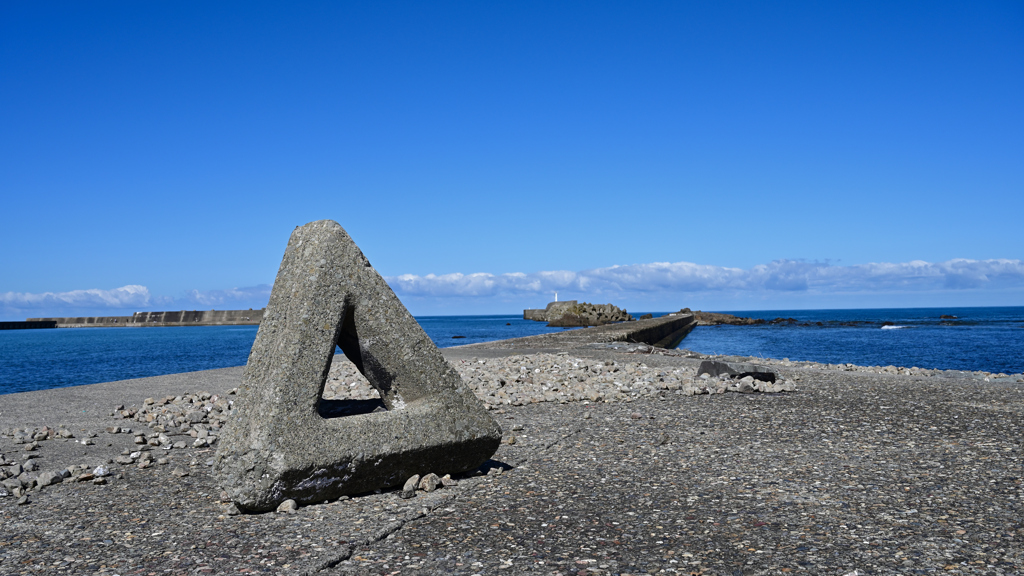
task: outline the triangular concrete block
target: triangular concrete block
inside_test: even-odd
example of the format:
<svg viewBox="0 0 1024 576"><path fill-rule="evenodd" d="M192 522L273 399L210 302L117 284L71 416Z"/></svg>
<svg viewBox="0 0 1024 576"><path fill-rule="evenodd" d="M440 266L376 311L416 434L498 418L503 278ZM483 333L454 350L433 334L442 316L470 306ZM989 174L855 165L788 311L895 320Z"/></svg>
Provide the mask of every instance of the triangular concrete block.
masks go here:
<svg viewBox="0 0 1024 576"><path fill-rule="evenodd" d="M244 373L233 415L221 434L214 467L218 480L235 503L248 511L270 511L287 498L308 503L399 485L413 475L456 473L474 469L488 459L500 445L501 429L339 224L325 219L298 228L292 233ZM379 392L388 411L333 418L321 417L320 402L336 343Z"/></svg>

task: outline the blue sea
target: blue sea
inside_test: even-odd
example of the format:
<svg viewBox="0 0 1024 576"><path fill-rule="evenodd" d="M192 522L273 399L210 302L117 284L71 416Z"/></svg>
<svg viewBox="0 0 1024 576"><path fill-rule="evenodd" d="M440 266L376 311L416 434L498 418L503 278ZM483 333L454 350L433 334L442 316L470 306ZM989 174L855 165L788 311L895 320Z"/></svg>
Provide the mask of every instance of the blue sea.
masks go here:
<svg viewBox="0 0 1024 576"><path fill-rule="evenodd" d="M1013 373L1024 372L1024 307L985 308L726 311L740 316L766 319L791 318L796 322L749 326L711 326L694 328L679 347L707 354L724 354L864 365L884 365ZM221 326L217 327L94 328L0 331L0 394L244 365L257 331L257 326ZM440 348L444 347L561 331L514 315L485 316L429 316L416 318ZM957 318L940 319L941 314Z"/></svg>
<svg viewBox="0 0 1024 576"><path fill-rule="evenodd" d="M724 354L831 363L850 363L867 366L897 366L955 370L976 370L1007 374L1024 372L1024 307L976 307L972 308L947 308L741 311L727 312L735 315L769 320L793 318L797 322L748 326L699 326L683 340L680 347L706 354Z"/></svg>

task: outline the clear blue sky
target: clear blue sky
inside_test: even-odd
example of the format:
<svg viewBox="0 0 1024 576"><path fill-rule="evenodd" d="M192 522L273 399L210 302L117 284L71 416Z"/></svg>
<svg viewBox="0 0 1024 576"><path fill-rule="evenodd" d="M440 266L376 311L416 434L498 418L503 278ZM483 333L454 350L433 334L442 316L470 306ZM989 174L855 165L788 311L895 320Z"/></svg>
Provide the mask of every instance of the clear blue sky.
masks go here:
<svg viewBox="0 0 1024 576"><path fill-rule="evenodd" d="M262 307L292 228L325 217L341 223L415 314L514 312L560 297L623 304L634 310L986 305L1024 305L1024 4L1017 2L554 3L18 2L0 3L0 320L71 313L118 313L146 309Z"/></svg>

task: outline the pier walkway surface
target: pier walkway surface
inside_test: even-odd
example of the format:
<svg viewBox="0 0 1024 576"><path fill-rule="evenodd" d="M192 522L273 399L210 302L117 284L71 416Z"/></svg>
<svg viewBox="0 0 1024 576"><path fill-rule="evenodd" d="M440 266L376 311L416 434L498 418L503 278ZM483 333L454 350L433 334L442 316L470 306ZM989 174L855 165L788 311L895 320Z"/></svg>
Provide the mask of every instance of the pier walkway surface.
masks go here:
<svg viewBox="0 0 1024 576"><path fill-rule="evenodd" d="M105 485L66 481L29 493L29 504L18 505L14 496L0 498L0 574L194 574L198 573L339 574L852 574L1019 574L1024 572L1024 517L1021 448L1024 425L1024 383L1011 380L988 382L963 374L887 374L777 362L771 366L798 389L789 393L683 395L670 391L618 401L541 402L492 410L506 432L500 450L481 469L458 477L459 484L404 500L396 489L302 507L293 513L231 515L210 475L211 448L178 449L153 451L171 461L143 468L110 464L113 474ZM242 367L2 396L0 429L65 426L77 437L44 441L31 453L8 436L0 437L0 451L10 463L33 453L40 471L103 462L136 449L134 431L153 432L139 423L110 416L115 405L142 406L146 398L204 391L223 396L239 383ZM442 350L453 365L516 357L542 349L572 362L628 368L640 364L654 371L693 371L700 357L638 345L588 341L541 341L476 345ZM132 434L100 432L89 446L79 443L89 432L115 426L136 426Z"/></svg>

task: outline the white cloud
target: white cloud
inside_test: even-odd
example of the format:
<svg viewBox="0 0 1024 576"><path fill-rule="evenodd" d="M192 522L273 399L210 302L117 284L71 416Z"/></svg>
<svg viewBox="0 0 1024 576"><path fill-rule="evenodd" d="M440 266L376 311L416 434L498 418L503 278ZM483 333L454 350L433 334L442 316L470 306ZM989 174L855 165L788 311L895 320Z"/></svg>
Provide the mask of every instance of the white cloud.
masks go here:
<svg viewBox="0 0 1024 576"><path fill-rule="evenodd" d="M18 293L14 292L0 293L0 318L13 319L22 319L26 317L129 315L137 311L154 310L260 308L266 306L272 286L268 285L207 291L193 290L178 298L151 295L147 287L139 285L129 285L110 290L98 289L75 290L66 292Z"/></svg>
<svg viewBox="0 0 1024 576"><path fill-rule="evenodd" d="M217 307L259 308L264 307L269 299L272 286L264 284L256 286L221 290L211 290L207 291L193 290L189 291L184 298L174 300L170 302L171 306L190 308L198 306L206 308Z"/></svg>
<svg viewBox="0 0 1024 576"><path fill-rule="evenodd" d="M820 262L780 260L746 269L697 264L688 262L635 264L579 271L550 271L531 273L512 273L496 275L485 273L416 276L409 274L387 278L388 283L401 296L446 298L451 297L486 297L531 295L557 291L616 296L639 293L680 292L760 292L855 293L1015 288L1024 287L1024 261L1003 259L983 260L957 259L939 263L916 261L901 263L875 263L847 266L838 266Z"/></svg>
<svg viewBox="0 0 1024 576"><path fill-rule="evenodd" d="M147 287L138 285L127 285L122 287L108 290L96 289L75 290L64 292L25 293L9 292L0 294L0 308L13 310L61 310L85 308L117 309L132 308L141 308L149 305L151 298Z"/></svg>
<svg viewBox="0 0 1024 576"><path fill-rule="evenodd" d="M856 302L883 302L876 295L889 294L919 300L922 294L941 295L941 302L956 301L959 294L993 294L1001 290L1015 294L1024 289L1024 261L1004 259L980 260L957 259L936 263L919 261L838 266L830 263L780 260L746 269L681 262L661 262L615 266L579 271L544 271L531 273L415 275L409 274L385 278L398 295L415 307L452 313L485 313L519 304L544 303L557 290L563 299L582 298L592 301L666 302L664 306L701 301L746 302L754 304L828 302L828 297L864 297ZM120 315L142 310L219 309L261 308L268 302L272 286L266 285L205 291L193 290L180 297L152 296L146 286L130 285L109 290L95 289L37 293L0 293L0 318L15 319L44 316ZM683 299L678 296L701 296L695 299Z"/></svg>

